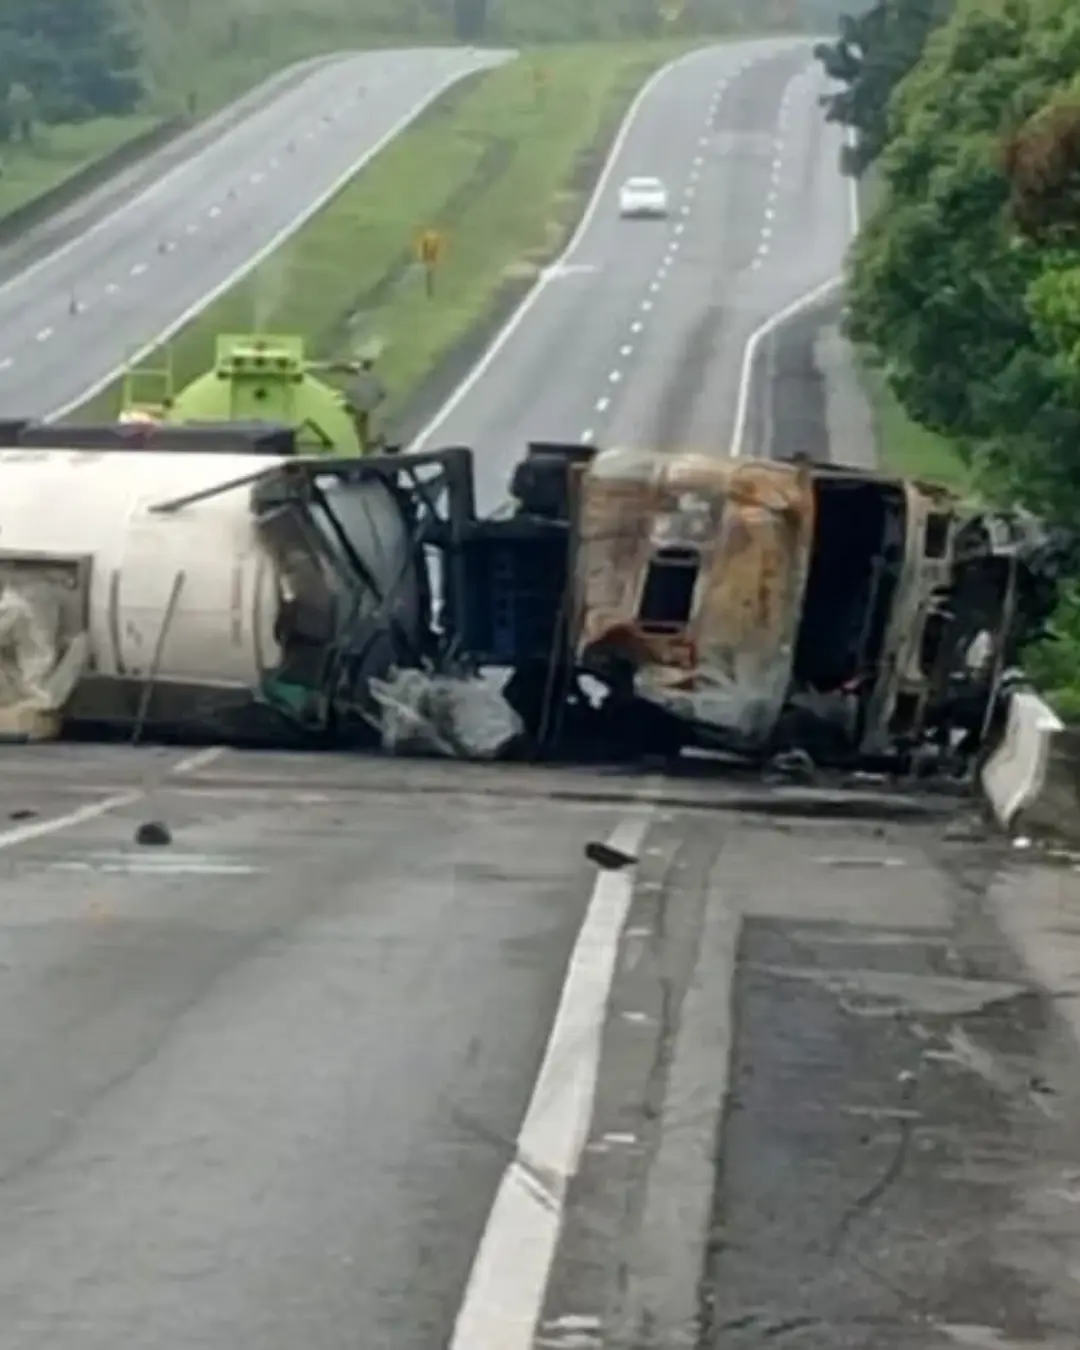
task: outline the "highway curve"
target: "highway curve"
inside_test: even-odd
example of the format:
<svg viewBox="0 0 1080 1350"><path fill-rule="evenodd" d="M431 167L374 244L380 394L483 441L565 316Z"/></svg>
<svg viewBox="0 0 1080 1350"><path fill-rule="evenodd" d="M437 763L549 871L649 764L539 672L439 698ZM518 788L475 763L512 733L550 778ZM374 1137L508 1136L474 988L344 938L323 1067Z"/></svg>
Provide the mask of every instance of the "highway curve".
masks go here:
<svg viewBox="0 0 1080 1350"><path fill-rule="evenodd" d="M505 60L509 54L448 48L355 54L312 64L303 78L283 80L251 110L249 97L240 107L247 115L218 118L214 137L198 131L156 161L173 166L148 186L141 172L127 175L133 191L120 203L106 190L112 210L0 284L0 397L8 415L49 416L63 411L106 382L132 353L191 314L228 285L254 256L285 236L307 212L440 93L463 76Z"/></svg>
<svg viewBox="0 0 1080 1350"><path fill-rule="evenodd" d="M205 1350L521 1350L556 1349L912 1350L1075 1343L1079 1078L1075 1042L999 927L991 879L1001 852L946 799L760 786L685 773L673 777L310 756L67 746L5 751L0 788L0 1176L0 1350ZM617 172L663 169L691 209L668 227L617 225L606 193L576 256L598 268L553 279L434 434L480 445L490 498L529 435L695 437L725 450L746 337L769 313L820 282L844 244L846 200L816 116L806 51L759 44L706 51L652 88L620 149ZM1033 967L1048 948L1076 968L1061 909L1080 903L1075 875L1058 874L1034 927L1010 892L1010 937ZM606 838L639 864L599 876L584 847ZM136 845L140 822L167 822L171 844ZM804 158L784 162L784 103Z"/></svg>
<svg viewBox="0 0 1080 1350"><path fill-rule="evenodd" d="M697 52L662 72L634 116L599 193L563 260L550 271L482 365L478 374L419 437L417 445L472 444L482 458L483 500L497 502L524 434L540 439L652 445L659 443L727 451L735 428L744 352L755 327L838 276L853 225L850 196L837 175L841 133L825 124L815 101L825 85L805 43L770 39ZM617 217L617 188L626 177L639 173L660 173L671 191L674 217L671 222L623 222Z"/></svg>

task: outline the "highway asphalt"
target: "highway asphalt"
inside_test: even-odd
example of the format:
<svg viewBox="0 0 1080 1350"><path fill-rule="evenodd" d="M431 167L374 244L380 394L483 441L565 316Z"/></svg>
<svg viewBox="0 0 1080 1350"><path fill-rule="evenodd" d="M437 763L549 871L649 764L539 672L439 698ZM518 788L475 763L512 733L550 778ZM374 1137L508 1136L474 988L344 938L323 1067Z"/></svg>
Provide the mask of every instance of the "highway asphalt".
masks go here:
<svg viewBox="0 0 1080 1350"><path fill-rule="evenodd" d="M756 1347L785 1336L800 1350L917 1350L1010 1345L1072 1346L1080 1304L1071 1256L1080 1241L1077 1047L1052 1010L1058 983L1040 984L1019 959L1038 961L1068 990L1059 930L1080 912L1077 878L1036 869L1040 910L1024 920L1031 883L985 902L986 884L1005 860L974 822L957 831L948 803L716 781L318 757L66 746L5 751L0 804L0 1073L7 1088L0 1126L0 1344L6 1350L110 1350L122 1344L239 1350L498 1348ZM613 836L632 848L638 867L599 878L584 846ZM171 844L140 847L135 832L150 819L168 823ZM1006 906L1016 941L1003 942L992 904Z"/></svg>
<svg viewBox="0 0 1080 1350"><path fill-rule="evenodd" d="M358 54L316 65L300 80L290 78L239 121L225 114L214 137L200 131L156 159L166 171L148 186L141 170L127 175L125 205L107 191L101 195L111 212L75 234L61 222L67 240L14 276L0 281L0 397L7 415L49 416L80 400L141 347L191 313L205 297L224 288L257 253L285 234L311 206L436 96L465 75L504 60L508 54L438 48Z"/></svg>
<svg viewBox="0 0 1080 1350"><path fill-rule="evenodd" d="M572 1350L790 1345L798 1350L907 1350L1076 1342L1077 1055L1020 939L1006 940L984 894L1002 853L945 800L759 786L686 772L680 777L288 755L65 746L4 750L0 790L0 1081L0 1350L204 1350L528 1350ZM689 210L666 226L620 224L606 191L574 257L599 269L554 277L433 435L479 446L489 498L529 436L698 437L707 449L728 449L746 337L770 314L826 279L843 246L848 207L814 103L807 51L766 43L701 52L655 86L624 141L612 179L661 167ZM603 873L584 853L598 839L622 848L632 864ZM167 822L171 844L136 845L140 822ZM1024 936L1044 954L1058 940L1047 926ZM1074 877L1063 876L1058 904L1080 906Z"/></svg>
<svg viewBox="0 0 1080 1350"><path fill-rule="evenodd" d="M695 53L661 76L642 105L583 226L562 264L553 268L530 298L523 318L502 335L483 364L481 377L418 437L418 445L471 444L481 460L481 504L488 507L502 500L509 471L527 438L646 445L674 445L727 453L735 427L745 347L758 325L838 276L853 227L850 194L837 173L842 133L824 123L816 99L825 86L806 42L763 40ZM622 221L617 214L618 185L632 174L661 174L669 187L673 215L669 221ZM747 442L747 454L763 448Z"/></svg>

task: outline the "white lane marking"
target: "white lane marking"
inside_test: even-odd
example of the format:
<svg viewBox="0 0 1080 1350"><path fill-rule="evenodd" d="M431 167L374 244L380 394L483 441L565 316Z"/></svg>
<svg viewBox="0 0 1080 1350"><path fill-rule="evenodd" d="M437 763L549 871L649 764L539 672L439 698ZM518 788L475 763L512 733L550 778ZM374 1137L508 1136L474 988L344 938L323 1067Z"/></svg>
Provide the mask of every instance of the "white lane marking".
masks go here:
<svg viewBox="0 0 1080 1350"><path fill-rule="evenodd" d="M37 332L37 342L44 342L50 339L54 331L52 327L47 327Z"/></svg>
<svg viewBox="0 0 1080 1350"><path fill-rule="evenodd" d="M237 876L255 875L262 870L251 864L218 860L208 855L171 853L164 855L141 853L118 853L95 855L94 860L59 860L50 864L50 870L69 872L120 875L158 875Z"/></svg>
<svg viewBox="0 0 1080 1350"><path fill-rule="evenodd" d="M0 370L6 370L11 368L14 363L13 358L9 357L5 357L0 362Z"/></svg>
<svg viewBox="0 0 1080 1350"><path fill-rule="evenodd" d="M770 316L751 335L745 347L740 371L735 418L729 452L730 457L738 457L743 453L749 410L749 402L757 353L763 341L785 323L816 304L843 285L844 278L843 273L819 285ZM853 179L849 184L849 227L852 237L858 232L859 220L857 186ZM850 132L847 139L850 145L852 138Z"/></svg>
<svg viewBox="0 0 1080 1350"><path fill-rule="evenodd" d="M685 223L680 221L675 224L674 231L676 235L682 235L685 230Z"/></svg>
<svg viewBox="0 0 1080 1350"><path fill-rule="evenodd" d="M590 1128L601 1059L602 1036L621 938L631 906L636 870L600 872L574 948L544 1058L517 1141L516 1155L503 1174L471 1271L448 1350L525 1350L532 1345L562 1224L567 1186L577 1171ZM633 855L639 850L649 825L649 815L626 820L611 834L610 845Z"/></svg>
<svg viewBox="0 0 1080 1350"><path fill-rule="evenodd" d="M22 843L37 839L97 818L115 809L119 809L134 803L144 795L141 789L112 795L60 816L52 817L18 826L0 833L0 849L10 848Z"/></svg>
<svg viewBox="0 0 1080 1350"><path fill-rule="evenodd" d="M644 326L641 320L635 320L631 325L631 332L637 334L642 332Z"/></svg>
<svg viewBox="0 0 1080 1350"><path fill-rule="evenodd" d="M208 214L210 218L218 218L221 214L221 206L214 205L209 209Z"/></svg>
<svg viewBox="0 0 1080 1350"><path fill-rule="evenodd" d="M585 445L590 444L594 438L594 431L590 428L582 432L580 438L580 442Z"/></svg>
<svg viewBox="0 0 1080 1350"><path fill-rule="evenodd" d="M648 312L653 309L653 301L647 298L641 302L641 311Z"/></svg>
<svg viewBox="0 0 1080 1350"><path fill-rule="evenodd" d="M28 823L0 832L0 850L47 836L100 817L114 810L121 809L148 796L156 784L149 785L116 793L62 815ZM180 760L173 767L164 767L161 775L163 779L173 775L184 775L204 766L224 753L225 747L211 747L197 752Z"/></svg>
<svg viewBox="0 0 1080 1350"><path fill-rule="evenodd" d="M198 230L198 225L194 223L188 223L185 228L185 232L189 235L194 235Z"/></svg>
<svg viewBox="0 0 1080 1350"><path fill-rule="evenodd" d="M202 749L180 760L171 771L172 774L182 776L196 772L220 758L225 753L225 746L215 746Z"/></svg>
<svg viewBox="0 0 1080 1350"><path fill-rule="evenodd" d="M852 240L857 235L860 227L860 206L858 186L858 179L849 176L848 180L849 202L849 228ZM853 130L848 129L845 139L846 139L849 150L854 150L857 142Z"/></svg>
<svg viewBox="0 0 1080 1350"><path fill-rule="evenodd" d="M633 348L631 344L624 344L620 349L620 355L625 358L630 356L633 352Z"/></svg>
<svg viewBox="0 0 1080 1350"><path fill-rule="evenodd" d="M253 184L259 184L264 180L265 176L264 172L260 171L256 171L250 174L250 182Z"/></svg>
<svg viewBox="0 0 1080 1350"><path fill-rule="evenodd" d="M580 248L606 196L611 179L620 165L624 149L648 99L661 83L709 50L705 48L683 55L654 72L638 92L626 114L580 221L567 247L555 262L556 266L569 263ZM438 431L484 376L544 294L549 283L546 274L542 274L463 381L407 447L407 452L416 452Z"/></svg>
<svg viewBox="0 0 1080 1350"><path fill-rule="evenodd" d="M133 277L137 277L143 274L147 271L147 265L144 263L136 263L130 269L130 275Z"/></svg>
<svg viewBox="0 0 1080 1350"><path fill-rule="evenodd" d="M605 396L596 401L595 410L600 413L605 412L610 405L611 400Z"/></svg>
<svg viewBox="0 0 1080 1350"><path fill-rule="evenodd" d="M42 270L84 244L86 240L115 227L117 221L129 215L138 218L145 214L147 205L175 181L180 181L191 172L192 167L198 160L200 152L194 151L190 156L182 160L155 182L58 248L39 259L0 285L0 295L28 281ZM241 98L198 125L199 134L216 127L225 130L229 119L234 116ZM322 56L298 62L286 69L296 72L306 69L315 74L319 69L339 63L343 59L339 53L329 56ZM269 89L278 84L284 72L280 72L260 86ZM287 96L288 91L283 89L281 97ZM243 97L249 98L253 90Z"/></svg>
<svg viewBox="0 0 1080 1350"><path fill-rule="evenodd" d="M107 284L105 289L107 294L114 295L118 293L119 289L118 283L111 282Z"/></svg>
<svg viewBox="0 0 1080 1350"><path fill-rule="evenodd" d="M609 373L609 383L620 383L622 377L620 370L614 370Z"/></svg>
<svg viewBox="0 0 1080 1350"><path fill-rule="evenodd" d="M515 53L490 52L471 59L465 67L450 74L418 100L378 139L350 164L325 191L308 200L287 225L278 231L260 248L248 255L244 262L135 352L125 356L124 361L62 406L52 411L48 420L58 419L105 389L131 364L140 362L254 270L300 229L349 183L365 166L449 89L477 71L495 67L517 58ZM82 236L84 240L92 230Z"/></svg>

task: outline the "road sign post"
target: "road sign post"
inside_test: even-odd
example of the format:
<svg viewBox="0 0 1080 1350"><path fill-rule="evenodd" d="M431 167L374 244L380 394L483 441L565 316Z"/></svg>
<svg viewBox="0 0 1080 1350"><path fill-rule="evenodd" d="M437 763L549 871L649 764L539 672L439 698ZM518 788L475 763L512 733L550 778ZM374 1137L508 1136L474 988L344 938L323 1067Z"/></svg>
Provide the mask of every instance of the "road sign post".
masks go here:
<svg viewBox="0 0 1080 1350"><path fill-rule="evenodd" d="M429 228L421 234L417 246L417 255L425 271L425 289L429 298L435 298L435 276L443 251L443 239L437 231Z"/></svg>

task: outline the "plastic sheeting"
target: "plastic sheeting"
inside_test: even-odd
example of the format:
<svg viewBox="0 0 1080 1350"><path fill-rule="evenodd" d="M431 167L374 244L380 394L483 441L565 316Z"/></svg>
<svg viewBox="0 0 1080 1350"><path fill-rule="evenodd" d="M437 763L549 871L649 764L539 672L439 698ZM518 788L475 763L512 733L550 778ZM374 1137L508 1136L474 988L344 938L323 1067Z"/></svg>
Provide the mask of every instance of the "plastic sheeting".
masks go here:
<svg viewBox="0 0 1080 1350"><path fill-rule="evenodd" d="M62 635L62 600L53 584L30 582L20 586L6 585L0 591L0 708L9 709L21 707L52 711L60 709L70 696L86 661L86 637L82 634L64 650Z"/></svg>
<svg viewBox="0 0 1080 1350"><path fill-rule="evenodd" d="M435 754L449 758L487 760L499 757L521 733L524 725L499 691L488 682L466 678L432 675L416 670L403 670L384 680L371 680L370 691L381 711L380 729L383 749L392 754Z"/></svg>

